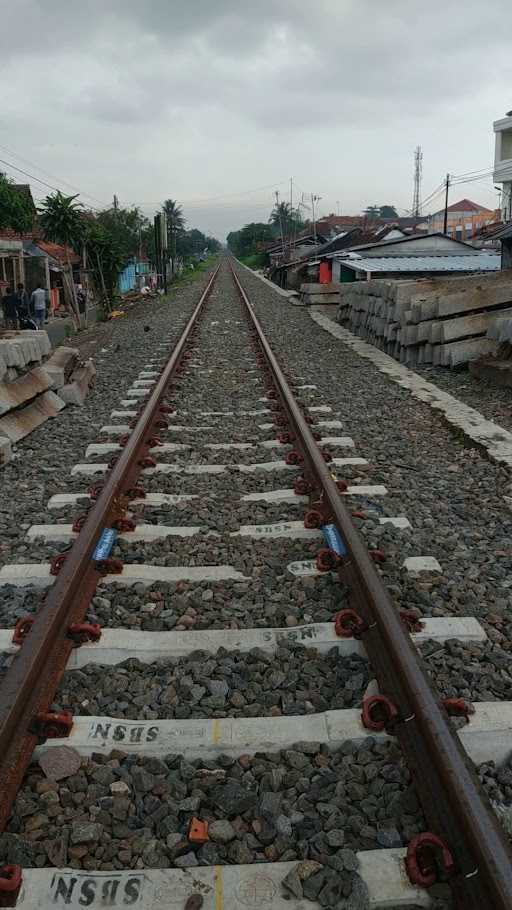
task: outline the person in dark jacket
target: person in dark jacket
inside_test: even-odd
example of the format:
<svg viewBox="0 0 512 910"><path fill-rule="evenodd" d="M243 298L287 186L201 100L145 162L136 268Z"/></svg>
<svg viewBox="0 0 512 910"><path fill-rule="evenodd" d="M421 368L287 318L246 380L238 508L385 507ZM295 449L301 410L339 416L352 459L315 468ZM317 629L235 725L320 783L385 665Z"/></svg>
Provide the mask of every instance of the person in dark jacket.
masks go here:
<svg viewBox="0 0 512 910"><path fill-rule="evenodd" d="M9 286L6 290L6 294L2 300L2 304L4 319L4 324L7 329L18 329L18 320L17 305L18 303L16 295Z"/></svg>
<svg viewBox="0 0 512 910"><path fill-rule="evenodd" d="M23 284L19 283L17 286L17 291L16 295L18 306L18 314L19 318L30 315L30 300L29 295L25 289Z"/></svg>

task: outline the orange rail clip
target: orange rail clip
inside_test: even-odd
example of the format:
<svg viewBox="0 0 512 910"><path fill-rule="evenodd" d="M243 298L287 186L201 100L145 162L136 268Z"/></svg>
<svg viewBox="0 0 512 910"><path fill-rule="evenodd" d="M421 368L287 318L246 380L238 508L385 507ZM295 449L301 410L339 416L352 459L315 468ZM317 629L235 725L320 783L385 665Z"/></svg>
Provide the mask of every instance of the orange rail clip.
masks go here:
<svg viewBox="0 0 512 910"><path fill-rule="evenodd" d="M208 822L192 816L189 826L188 833L188 840L193 843L202 844L206 843L209 839L208 834Z"/></svg>

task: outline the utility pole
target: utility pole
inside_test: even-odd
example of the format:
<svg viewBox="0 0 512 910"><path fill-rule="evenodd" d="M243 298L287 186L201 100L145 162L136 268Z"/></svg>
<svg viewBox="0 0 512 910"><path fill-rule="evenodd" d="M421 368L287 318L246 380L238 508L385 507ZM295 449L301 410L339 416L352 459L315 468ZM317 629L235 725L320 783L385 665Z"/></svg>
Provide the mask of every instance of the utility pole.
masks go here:
<svg viewBox="0 0 512 910"><path fill-rule="evenodd" d="M315 205L316 202L320 201L321 197L315 194L311 194L312 217L313 223L313 231L315 243L317 239L316 224Z"/></svg>
<svg viewBox="0 0 512 910"><path fill-rule="evenodd" d="M421 207L421 190L422 168L423 153L422 152L421 146L418 145L415 150L414 157L414 184L412 208L412 215L419 218Z"/></svg>
<svg viewBox="0 0 512 910"><path fill-rule="evenodd" d="M292 248L294 228L293 207L293 177L290 177L290 239L290 261L292 258Z"/></svg>
<svg viewBox="0 0 512 910"><path fill-rule="evenodd" d="M340 203L339 199L336 203L337 207L337 214L339 217L341 213L340 208Z"/></svg>
<svg viewBox="0 0 512 910"><path fill-rule="evenodd" d="M443 232L446 236L447 232L448 208L448 198L450 182L450 175L449 172L446 176L445 187L445 198L444 217L444 221Z"/></svg>
<svg viewBox="0 0 512 910"><path fill-rule="evenodd" d="M282 216L281 211L279 207L279 193L276 189L275 193L276 201L276 210L278 214L279 220L281 237L282 249L282 257L284 261L284 236L283 231Z"/></svg>

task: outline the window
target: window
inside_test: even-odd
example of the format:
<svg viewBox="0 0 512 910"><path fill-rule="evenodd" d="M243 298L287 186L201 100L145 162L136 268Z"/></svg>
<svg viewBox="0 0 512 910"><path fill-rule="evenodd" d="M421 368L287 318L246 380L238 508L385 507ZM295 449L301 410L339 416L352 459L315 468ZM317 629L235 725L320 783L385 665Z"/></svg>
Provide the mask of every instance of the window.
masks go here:
<svg viewBox="0 0 512 910"><path fill-rule="evenodd" d="M505 160L512 159L512 129L502 131L501 152L501 160Z"/></svg>

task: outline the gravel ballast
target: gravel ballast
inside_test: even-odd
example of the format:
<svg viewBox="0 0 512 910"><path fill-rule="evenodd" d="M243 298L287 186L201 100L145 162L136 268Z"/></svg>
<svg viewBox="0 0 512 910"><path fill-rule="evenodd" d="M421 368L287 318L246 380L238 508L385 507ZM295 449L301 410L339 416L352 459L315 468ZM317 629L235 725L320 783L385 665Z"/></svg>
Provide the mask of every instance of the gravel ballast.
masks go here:
<svg viewBox="0 0 512 910"><path fill-rule="evenodd" d="M412 540L417 555L436 556L443 569L441 576L413 579L397 576L396 564L404 552L404 534L383 547L388 558L382 572L397 605L417 607L425 615L475 615L483 622L490 637L510 651L510 640L502 630L512 619L512 606L510 573L512 568L512 514L504 496L512 491L510 472L489 462L481 452L470 447L456 431L445 424L440 415L416 399L312 321L305 308L294 307L245 269L238 271L277 356L285 368L316 385L316 399L330 406L356 444L354 452L370 462L369 482L385 484L389 494L379 504L390 514L407 516L412 525ZM502 621L502 625L488 623L488 614ZM361 530L371 540L374 530Z"/></svg>
<svg viewBox="0 0 512 910"><path fill-rule="evenodd" d="M333 907L358 891L354 851L403 846L426 825L397 744L368 741L332 748L308 742L278 753L200 761L180 755L143 759L120 752L83 759L80 772L55 784L33 765L18 798L8 830L9 853L26 850L26 865L108 870L305 860L320 864L295 893ZM245 270L239 273L284 370L304 407L326 406L325 413L312 411L321 436L353 438L354 448L322 444L333 456L365 458L368 464L336 467L336 476L353 484L384 485L388 495L352 495L343 498L368 548L383 551L386 560L375 565L397 607L415 608L421 616L477 616L491 639L485 645L425 642L419 652L442 697L480 701L511 700L512 678L508 670L512 623L512 519L503 495L511 487L509 475L467 445L432 411L385 377ZM105 627L147 631L278 628L329 621L348 604L347 592L334 574L295 578L288 569L289 562L314 561L323 539L232 537L241 526L303 520L305 503L243 502L242 495L292 489L300 469L243 473L237 467L283 459L292 447L270 448L259 445L279 435L267 390L229 273L223 268L201 322L195 351L169 400L177 409L161 439L191 448L153 455L159 463L180 466L184 473L150 473L141 478L147 493L192 494L199 498L155 510L144 503L133 508L138 523L198 526L202 531L189 539L171 536L152 544L117 540L112 555L129 563L168 567L229 565L247 577L242 581L101 585L92 599L86 618ZM115 666L90 665L65 674L54 704L77 714L149 720L294 716L300 738L300 716L335 709L358 708L373 674L365 658L340 656L336 649L320 656L312 647L281 643L276 652L196 651L186 657L144 664L133 658ZM31 524L69 523L88 503L48 513L46 503L53 493L86 491L96 478L70 477L74 463L107 463L111 454L84 456L87 443L117 441L100 429L123 421L110 417L171 326L175 341L199 296L202 281L178 293L171 304L138 311L108 327L108 341L97 340L98 384L82 411L68 409L19 446L18 458L4 470L21 495L0 505L0 563L48 562L64 545L24 537ZM505 825L512 799L511 772L488 763L478 771ZM42 593L1 588L0 625L8 626L41 604ZM436 556L442 571L411 576L402 566L412 556ZM203 846L187 841L192 815L210 822L210 839ZM185 470L209 464L227 466L222 474L194 474ZM410 530L382 524L379 519L402 516L410 520ZM254 449L211 449L210 445L249 442ZM340 420L341 428L321 429L323 420ZM298 874L285 886L294 894ZM435 907L444 910L451 905L444 898ZM236 412L222 417L206 411Z"/></svg>
<svg viewBox="0 0 512 910"><path fill-rule="evenodd" d="M356 655L341 659L336 648L321 656L312 648L283 644L272 655L256 648L247 654L220 649L215 655L200 650L178 660L159 660L149 666L133 658L113 667L90 665L81 670L66 673L56 700L77 714L114 716L132 719L271 716L288 715L302 715L339 708L350 708L360 704L363 693L370 679L367 661Z"/></svg>
<svg viewBox="0 0 512 910"><path fill-rule="evenodd" d="M67 865L79 869L157 868L312 859L339 870L355 871L354 850L399 846L422 828L422 819L408 773L394 744L378 744L369 737L357 751L350 742L333 751L313 743L299 743L291 750L235 758L220 757L215 761L191 760L179 755L142 759L119 751L84 759L78 773L58 783L46 779L37 769L28 775L17 799L8 830L29 844L26 865ZM188 825L194 815L214 825L209 843L199 847L187 840Z"/></svg>

